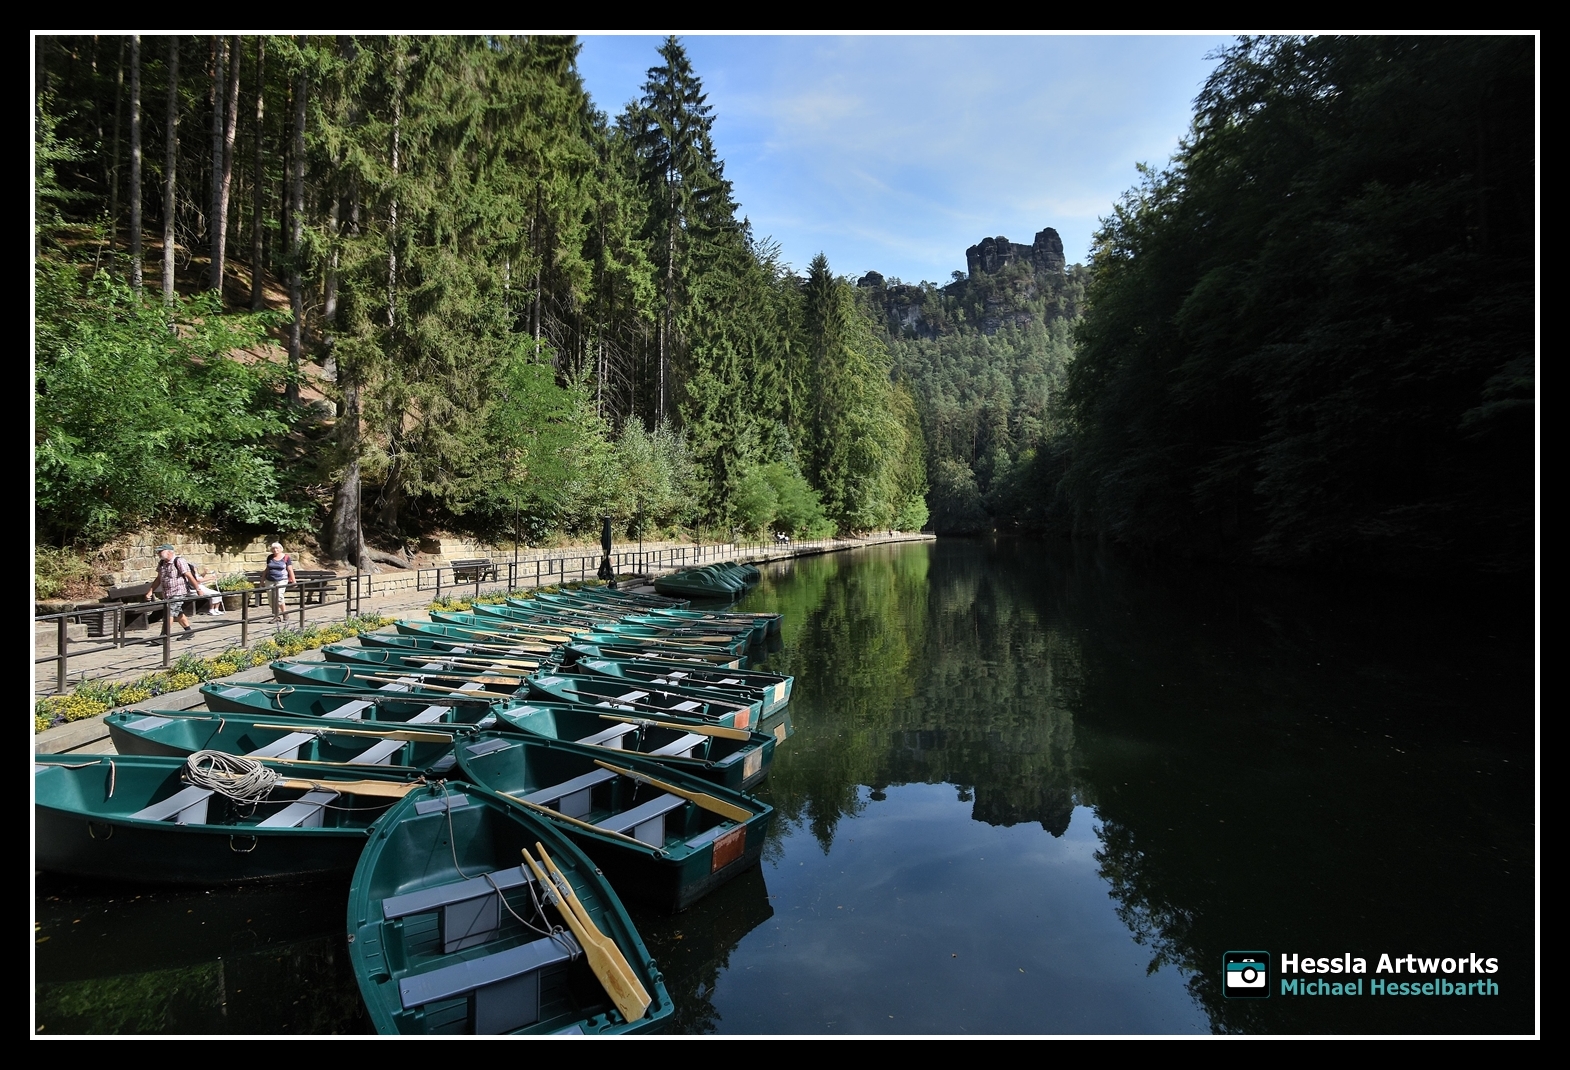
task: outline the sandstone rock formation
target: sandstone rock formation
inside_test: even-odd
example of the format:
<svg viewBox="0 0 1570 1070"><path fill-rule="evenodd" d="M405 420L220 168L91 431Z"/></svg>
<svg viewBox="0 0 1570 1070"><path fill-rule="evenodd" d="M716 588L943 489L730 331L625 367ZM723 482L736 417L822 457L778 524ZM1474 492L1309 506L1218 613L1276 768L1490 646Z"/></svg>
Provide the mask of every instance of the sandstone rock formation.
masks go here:
<svg viewBox="0 0 1570 1070"><path fill-rule="evenodd" d="M1010 242L1005 236L988 237L966 250L967 263L970 279L975 280L982 274L995 274L1008 264L1020 260L1028 262L1037 273L1063 273L1066 265L1062 241L1055 229L1049 227L1039 231L1031 245Z"/></svg>

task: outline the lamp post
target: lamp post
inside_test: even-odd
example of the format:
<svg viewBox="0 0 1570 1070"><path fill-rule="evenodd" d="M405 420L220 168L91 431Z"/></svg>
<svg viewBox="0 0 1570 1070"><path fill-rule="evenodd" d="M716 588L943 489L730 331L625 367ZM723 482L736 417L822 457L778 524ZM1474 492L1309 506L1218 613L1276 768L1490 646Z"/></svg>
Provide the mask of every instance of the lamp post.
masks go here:
<svg viewBox="0 0 1570 1070"><path fill-rule="evenodd" d="M602 519L601 546L603 555L597 575L602 580L606 581L612 590L616 588L615 573L611 563L612 532L610 515L604 515Z"/></svg>

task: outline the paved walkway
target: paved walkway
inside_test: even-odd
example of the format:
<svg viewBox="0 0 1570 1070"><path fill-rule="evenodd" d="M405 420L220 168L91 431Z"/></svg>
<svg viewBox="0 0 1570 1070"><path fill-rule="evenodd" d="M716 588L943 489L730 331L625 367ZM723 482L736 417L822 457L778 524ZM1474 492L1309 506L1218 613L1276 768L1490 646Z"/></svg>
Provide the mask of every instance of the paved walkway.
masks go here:
<svg viewBox="0 0 1570 1070"><path fill-rule="evenodd" d="M161 635L152 641L70 659L72 680L83 677L111 679L132 678L163 667ZM52 728L34 736L35 753L110 753L114 750L100 716ZM237 613L215 617L200 615L192 617L194 637L170 642L172 659L189 652L208 657L241 643ZM930 541L933 536L903 534L848 540L802 548L784 547L738 557L758 564L890 542ZM426 619L431 592L406 590L363 600L363 611L400 619ZM206 709L197 686L137 704L139 709ZM323 625L344 619L344 606L307 607L306 620ZM54 677L52 663L35 666L35 694L51 694ZM263 665L226 678L243 682L272 680L271 670ZM252 620L248 638L253 644L271 635L278 627ZM296 660L323 660L319 650L298 655ZM287 627L298 628L300 619L297 606Z"/></svg>

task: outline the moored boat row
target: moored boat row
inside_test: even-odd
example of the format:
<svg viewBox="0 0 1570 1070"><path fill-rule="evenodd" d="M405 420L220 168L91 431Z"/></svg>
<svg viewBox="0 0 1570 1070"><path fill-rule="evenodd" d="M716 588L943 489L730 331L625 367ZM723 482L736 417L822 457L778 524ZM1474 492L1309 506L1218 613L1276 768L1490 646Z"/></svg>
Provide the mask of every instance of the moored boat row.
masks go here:
<svg viewBox="0 0 1570 1070"><path fill-rule="evenodd" d="M342 876L351 871L350 939L362 993L380 1032L635 1032L654 1027L670 1013L669 997L618 900L623 897L678 911L758 862L772 818L771 807L746 794L766 776L777 745L789 735L790 678L745 669L747 650L778 629L778 616L687 610L684 604L600 590L510 602L429 622L399 621L395 629L328 648L325 662L275 661L273 683L212 683L201 688L209 713L129 709L106 718L118 754L85 761L41 754L35 762L40 868L117 879L206 884ZM230 779L210 784L196 775L218 755Z"/></svg>

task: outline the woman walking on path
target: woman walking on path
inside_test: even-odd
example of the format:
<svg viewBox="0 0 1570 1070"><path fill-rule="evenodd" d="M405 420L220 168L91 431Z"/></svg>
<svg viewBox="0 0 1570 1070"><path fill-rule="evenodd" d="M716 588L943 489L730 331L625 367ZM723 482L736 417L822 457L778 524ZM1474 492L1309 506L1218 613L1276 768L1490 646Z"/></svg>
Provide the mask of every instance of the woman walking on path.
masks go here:
<svg viewBox="0 0 1570 1070"><path fill-rule="evenodd" d="M270 546L270 553L264 565L263 585L271 592L272 623L282 623L284 619L281 601L282 593L287 586L294 584L296 580L290 556L284 552L281 543L273 542Z"/></svg>

